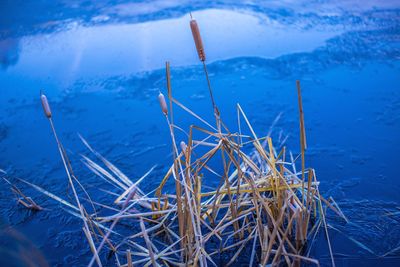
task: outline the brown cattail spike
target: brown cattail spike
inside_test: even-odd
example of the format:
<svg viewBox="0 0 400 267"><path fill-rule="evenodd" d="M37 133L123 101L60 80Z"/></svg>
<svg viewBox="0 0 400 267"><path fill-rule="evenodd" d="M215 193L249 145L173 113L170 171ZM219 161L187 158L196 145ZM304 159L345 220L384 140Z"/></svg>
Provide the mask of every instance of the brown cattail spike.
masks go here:
<svg viewBox="0 0 400 267"><path fill-rule="evenodd" d="M158 96L158 98L162 111L165 114L163 115L168 115L168 109L164 95L160 92Z"/></svg>
<svg viewBox="0 0 400 267"><path fill-rule="evenodd" d="M42 105L45 115L47 118L51 118L52 116L51 110L46 96L43 94L40 95L41 99Z"/></svg>
<svg viewBox="0 0 400 267"><path fill-rule="evenodd" d="M191 19L190 24L191 29L194 40L198 55L200 60L204 62L206 59L205 53L201 37L198 25L195 19Z"/></svg>

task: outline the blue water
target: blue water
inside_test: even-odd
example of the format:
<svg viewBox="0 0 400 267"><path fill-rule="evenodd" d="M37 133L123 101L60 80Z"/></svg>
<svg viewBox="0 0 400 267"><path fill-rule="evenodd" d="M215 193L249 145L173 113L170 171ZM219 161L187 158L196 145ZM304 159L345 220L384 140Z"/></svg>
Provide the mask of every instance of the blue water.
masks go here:
<svg viewBox="0 0 400 267"><path fill-rule="evenodd" d="M235 106L239 101L259 135L267 134L274 119L281 113L280 119L273 129L272 136L277 141L289 136L285 144L296 154L299 150L297 100L295 80L302 81L306 131L309 148L306 155L307 165L315 168L323 192L338 202L351 223L344 224L332 215L329 222L342 232L330 231L337 266L384 264L390 266L400 265L400 249L384 258L378 256L400 246L400 181L398 175L400 139L400 4L394 1L248 1L241 3L234 1L220 1L216 3L205 1L157 1L150 3L143 1L3 1L0 5L0 168L28 195L49 211L31 212L17 205L8 185L2 182L0 193L0 212L3 229L11 226L40 250L49 264L58 266L85 265L91 254L83 236L80 221L66 213L59 204L17 181L16 177L23 178L67 199L67 182L50 129L39 102L39 91L44 90L50 100L58 133L70 155L77 175L96 199L104 198L97 189L106 188L104 182L89 172L81 161L81 154L90 155L79 139L77 132L134 181L157 163L155 170L141 187L148 189L159 183L171 161L169 134L156 99L159 90L166 92L163 66L166 60L171 61L173 90L175 97L212 122L210 103L202 68L197 59L188 24L190 11L195 16L200 26L206 49L209 70L216 100L226 123L234 129L236 117ZM321 234L311 255L321 261L322 265L329 265L330 261L324 238ZM193 120L183 112L177 112L181 127L187 127ZM373 253L357 245L354 240L361 242ZM110 259L109 266L116 264Z"/></svg>

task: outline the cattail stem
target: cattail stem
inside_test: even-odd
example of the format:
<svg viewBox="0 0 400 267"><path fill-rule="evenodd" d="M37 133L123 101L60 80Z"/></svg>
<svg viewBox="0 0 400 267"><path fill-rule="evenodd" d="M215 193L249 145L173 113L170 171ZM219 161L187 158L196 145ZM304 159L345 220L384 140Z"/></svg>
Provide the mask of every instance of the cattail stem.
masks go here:
<svg viewBox="0 0 400 267"><path fill-rule="evenodd" d="M83 208L81 204L72 179L73 173L72 168L70 164L64 148L63 147L61 142L60 142L52 120L52 115L50 107L47 98L44 94L41 94L41 100L45 115L48 119L54 136L56 141L61 158L71 187L73 194L81 215L84 224L85 234L86 234L90 244L94 244L86 219ZM102 266L100 259L97 253L93 251L94 255L93 257L99 266Z"/></svg>
<svg viewBox="0 0 400 267"><path fill-rule="evenodd" d="M305 157L306 143L306 139L304 121L304 116L303 109L301 92L300 81L298 80L297 79L296 83L298 95L299 116L300 126L300 137L301 153L301 157L302 177L302 204L304 201L304 189L305 183L304 185L305 179Z"/></svg>
<svg viewBox="0 0 400 267"><path fill-rule="evenodd" d="M173 110L172 101L172 92L171 81L170 66L170 62L168 61L166 61L166 83L168 95L170 112L170 119L172 124L174 124Z"/></svg>
<svg viewBox="0 0 400 267"><path fill-rule="evenodd" d="M165 99L164 95L160 92L158 99L163 113L166 117L169 129L171 133L172 139L174 135L174 128L170 126L173 125L173 118L172 95L171 83L170 72L170 64L167 60L166 65L166 82L170 107L170 112L171 122L169 121L168 116L168 108ZM181 238L182 238L180 243L182 248L184 247L184 238L183 240L185 226L182 211L183 206L181 197L182 193L182 189L181 184L179 180L175 179L175 187L177 199L178 220L179 232ZM175 174L177 169L176 163L176 153L173 153L174 159L173 174ZM183 253L182 251L181 257L183 257ZM174 176L179 177L179 174Z"/></svg>
<svg viewBox="0 0 400 267"><path fill-rule="evenodd" d="M69 163L69 160L67 160L65 151L61 143L58 138L58 137L52 120L50 116L49 120L53 134L56 140L61 158L62 158L63 164L69 180L70 185L72 189L74 197L80 212L81 216L83 220L84 224L85 233L89 241L89 244L93 244L94 245L93 239L87 223L85 214L84 214L82 205L81 204L74 185L71 175L72 170ZM93 250L93 262L95 259L98 265L98 266L102 266L100 259L97 252Z"/></svg>
<svg viewBox="0 0 400 267"><path fill-rule="evenodd" d="M206 76L207 83L210 97L212 104L217 128L219 133L221 133L221 123L220 114L217 106L215 102L212 89L211 84L208 73L206 65L204 61L203 62L202 61L203 65L204 72Z"/></svg>
<svg viewBox="0 0 400 267"><path fill-rule="evenodd" d="M202 243L202 239L200 221L195 219L195 212L198 218L199 216L197 212L196 202L193 197L189 192L194 191L189 183L191 179L185 179L185 177L180 178L181 174L183 177L185 173L184 173L181 161L179 159L179 154L173 130L173 126L170 122L168 115L168 108L165 99L164 95L160 91L158 98L160 105L162 111L166 119L169 128L172 141L174 158L174 162L178 163L179 170L178 173L175 173L175 168L173 168L173 173L175 180L177 189L183 186L184 191L186 199L186 204L185 209L187 209L189 214L188 218L188 223L186 227L191 224L195 239L196 246L200 247ZM204 259L203 255L201 253L200 258L200 266L204 265L203 263ZM182 222L186 218L181 218L181 225L185 225ZM183 209L180 210L183 211ZM190 251L190 245L189 248Z"/></svg>
<svg viewBox="0 0 400 267"><path fill-rule="evenodd" d="M216 120L218 131L221 132L221 124L219 111L215 103L211 86L211 84L205 62L206 59L205 52L200 32L198 25L195 19L192 18L192 14L190 13L191 18L190 23L190 25L197 52L200 60L203 64L203 68L205 73L209 92L214 114Z"/></svg>
<svg viewBox="0 0 400 267"><path fill-rule="evenodd" d="M211 83L209 77L207 68L205 63L203 60L203 67L206 77L208 87L211 101L212 101L212 105L215 113L215 115L219 117L219 113L217 108L215 102L212 90Z"/></svg>

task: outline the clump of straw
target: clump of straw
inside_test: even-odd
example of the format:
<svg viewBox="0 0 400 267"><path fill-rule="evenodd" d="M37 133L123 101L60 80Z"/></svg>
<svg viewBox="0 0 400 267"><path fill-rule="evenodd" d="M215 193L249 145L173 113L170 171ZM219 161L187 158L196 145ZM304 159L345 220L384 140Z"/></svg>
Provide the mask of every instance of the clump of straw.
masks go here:
<svg viewBox="0 0 400 267"><path fill-rule="evenodd" d="M214 98L205 62L205 53L197 22L192 18L190 24L199 58L203 65L216 121L214 126L174 98L172 94L169 62L166 63L166 80L168 95L168 105L163 93L159 93L158 100L169 129L172 143L173 161L158 187L146 194L139 187L139 183L149 174L154 167L135 183L97 152L82 138L83 142L106 167L105 169L84 155L83 161L92 171L116 187L116 192L106 192L115 198L114 206L90 201L91 205L107 210L105 215L98 212L88 214L75 189L75 185L82 186L74 174L66 153L56 134L49 105L45 96L41 95L45 115L49 120L76 203L72 204L44 190L40 190L68 207L72 214L82 219L84 232L93 255L89 265L102 265L101 254L106 243L114 255L118 266L217 266L220 258L229 258L223 264L227 266L235 264L239 260L247 259L248 264L298 266L303 263L319 265L318 260L309 257L308 253L320 229L324 229L333 266L335 265L325 218L327 206L345 219L344 214L330 201L321 196L315 170L311 168L306 168L305 159L306 141L300 82L297 82L300 121L301 171L296 170L296 158L284 148L277 150L270 136L259 137L255 132L241 106L237 104L238 131L230 131L222 120ZM179 107L191 115L200 125L192 124L188 130L187 140L176 140L174 130L179 129L173 117L173 107ZM166 194L163 187L171 178L175 185L175 192ZM219 179L217 187L210 189L207 185L210 179ZM121 220L132 226L127 234L119 224Z"/></svg>

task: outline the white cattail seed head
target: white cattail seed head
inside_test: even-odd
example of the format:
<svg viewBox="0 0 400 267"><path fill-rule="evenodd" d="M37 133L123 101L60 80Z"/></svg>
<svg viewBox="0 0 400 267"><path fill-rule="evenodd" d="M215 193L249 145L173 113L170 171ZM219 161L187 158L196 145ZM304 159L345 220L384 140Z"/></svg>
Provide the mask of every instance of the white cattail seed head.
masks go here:
<svg viewBox="0 0 400 267"><path fill-rule="evenodd" d="M46 96L43 94L41 94L40 99L41 97L41 101L45 116L48 118L51 118L52 116L51 110Z"/></svg>
<svg viewBox="0 0 400 267"><path fill-rule="evenodd" d="M183 141L181 141L180 144L180 146L183 152L186 153L187 149L187 146L185 142Z"/></svg>
<svg viewBox="0 0 400 267"><path fill-rule="evenodd" d="M165 114L163 115L168 115L168 109L166 101L164 95L160 92L159 96L158 94L158 99L163 113Z"/></svg>

